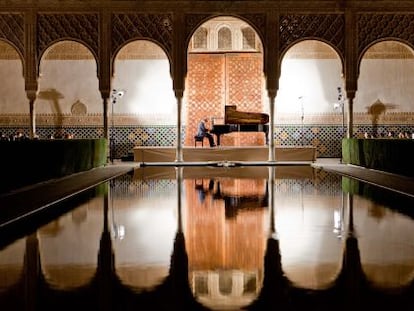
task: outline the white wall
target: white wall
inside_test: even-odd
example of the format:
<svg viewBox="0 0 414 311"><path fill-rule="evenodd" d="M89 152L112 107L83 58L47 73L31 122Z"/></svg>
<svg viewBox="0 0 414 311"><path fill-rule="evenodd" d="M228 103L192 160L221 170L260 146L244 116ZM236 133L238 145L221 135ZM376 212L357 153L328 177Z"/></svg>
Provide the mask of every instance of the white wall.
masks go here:
<svg viewBox="0 0 414 311"><path fill-rule="evenodd" d="M172 88L172 83L168 60L131 60L115 61L116 75L113 79L113 87L128 91L115 108L115 114L137 114L142 120L142 124L176 124L176 102ZM279 89L276 100L276 113L301 113L301 103L298 98L303 95L304 114L333 113L333 104L337 99L337 86L343 86L341 62L337 59L287 59L283 61ZM78 100L87 106L88 114L102 113L102 103L97 76L96 64L94 60L42 61L39 83L39 97L36 101L36 113L41 114L59 113L70 114L71 106ZM358 83L358 89L354 103L354 112L367 112L367 107L378 100L392 108L386 112L414 112L414 59L398 60L368 59L362 61ZM0 114L29 113L29 106L24 87L24 79L22 73L22 65L20 60L1 60L0 65L0 75L4 77L0 86ZM51 89L55 90L59 98L54 101Z"/></svg>
<svg viewBox="0 0 414 311"><path fill-rule="evenodd" d="M174 94L171 76L170 75L170 65L168 59L155 59L153 60L117 60L115 63L115 74L112 85L116 89L123 89L127 91L115 108L116 113L137 114L146 119L156 121L162 124L176 124L176 100Z"/></svg>
<svg viewBox="0 0 414 311"><path fill-rule="evenodd" d="M22 63L20 60L0 60L0 76L2 77L0 85L0 113L4 114L29 113L29 101L27 98L25 90Z"/></svg>
<svg viewBox="0 0 414 311"><path fill-rule="evenodd" d="M279 113L301 113L303 103L304 114L315 113L333 113L333 103L337 102L338 94L338 87L343 87L343 80L341 77L342 71L340 59L286 59L282 61L281 76L279 82L279 89L276 99L276 111Z"/></svg>
<svg viewBox="0 0 414 311"><path fill-rule="evenodd" d="M367 112L367 107L379 100L388 108L386 112L414 112L414 59L395 59L385 60L363 59L360 68L360 74L358 82L358 90L354 103L354 112Z"/></svg>
<svg viewBox="0 0 414 311"><path fill-rule="evenodd" d="M52 113L71 114L71 107L75 102L79 101L86 105L88 114L103 113L103 108L101 96L99 89L99 82L97 76L96 62L93 60L49 60L41 62L39 85L39 94L36 103L36 113L45 114Z"/></svg>

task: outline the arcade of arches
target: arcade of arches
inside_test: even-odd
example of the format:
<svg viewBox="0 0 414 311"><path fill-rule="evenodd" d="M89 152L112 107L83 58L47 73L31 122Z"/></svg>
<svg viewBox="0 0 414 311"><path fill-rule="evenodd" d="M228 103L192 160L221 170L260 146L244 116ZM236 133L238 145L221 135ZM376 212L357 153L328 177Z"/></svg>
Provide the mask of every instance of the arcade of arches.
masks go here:
<svg viewBox="0 0 414 311"><path fill-rule="evenodd" d="M71 133L77 138L113 137L116 144L116 158L125 155L135 146L193 146L193 136L198 120L206 116L217 122L223 122L225 105L236 105L238 110L250 112L263 112L271 114L271 144L284 146L309 145L316 147L318 157L339 157L341 152L341 138L345 136L362 136L365 132L379 137L389 132L414 132L414 88L414 38L406 30L414 28L414 7L395 7L395 14L390 14L390 6L379 7L371 4L358 11L359 1L355 1L353 11L326 3L324 10L312 8L311 1L302 14L288 4L282 13L276 4L269 9L254 1L246 1L246 8L255 7L254 13L238 8L234 13L226 8L226 15L217 16L217 2L201 1L199 12L194 13L189 3L178 9L162 5L163 1L154 1L153 10L140 9L133 1L124 1L116 6L107 3L103 9L99 1L91 1L87 8L79 1L66 8L65 1L48 5L46 13L41 3L34 5L22 0L21 10L0 3L0 70L2 77L0 107L0 131L8 136L20 130L30 136L44 138ZM263 133L230 133L222 137L222 146L264 145ZM112 98L112 90L124 90L122 98ZM108 23L111 31L103 35L103 23ZM277 34L270 29L280 29ZM79 12L71 13L75 7Z"/></svg>

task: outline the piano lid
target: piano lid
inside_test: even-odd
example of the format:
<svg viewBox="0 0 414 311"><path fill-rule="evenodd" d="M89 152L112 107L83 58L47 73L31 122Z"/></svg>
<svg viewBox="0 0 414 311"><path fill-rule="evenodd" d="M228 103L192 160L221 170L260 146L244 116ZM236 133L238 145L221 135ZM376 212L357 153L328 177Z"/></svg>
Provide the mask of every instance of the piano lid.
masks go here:
<svg viewBox="0 0 414 311"><path fill-rule="evenodd" d="M225 124L265 124L269 122L269 115L264 113L248 112L238 111L236 105L226 105L225 108Z"/></svg>

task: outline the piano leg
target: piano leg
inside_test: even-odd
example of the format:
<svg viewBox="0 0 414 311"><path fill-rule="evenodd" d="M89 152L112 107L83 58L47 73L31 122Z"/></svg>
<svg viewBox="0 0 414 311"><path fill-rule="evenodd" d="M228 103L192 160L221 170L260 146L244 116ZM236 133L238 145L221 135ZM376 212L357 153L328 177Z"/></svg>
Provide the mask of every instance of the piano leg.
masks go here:
<svg viewBox="0 0 414 311"><path fill-rule="evenodd" d="M220 138L221 134L219 134L215 133L216 137L216 145L219 146L220 146Z"/></svg>

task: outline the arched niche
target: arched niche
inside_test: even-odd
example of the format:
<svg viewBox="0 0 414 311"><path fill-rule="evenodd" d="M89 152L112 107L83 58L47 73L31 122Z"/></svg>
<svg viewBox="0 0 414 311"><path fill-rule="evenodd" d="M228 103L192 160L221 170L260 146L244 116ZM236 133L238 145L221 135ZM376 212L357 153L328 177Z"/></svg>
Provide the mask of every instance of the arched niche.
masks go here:
<svg viewBox="0 0 414 311"><path fill-rule="evenodd" d="M368 113L372 115L374 113L395 113L414 112L414 107L412 104L414 100L414 91L412 87L414 80L414 54L413 49L406 44L395 40L388 40L375 43L368 48L364 53L360 63L360 70L358 82L358 91L355 98L354 111L358 113ZM378 111L372 111L373 105L377 105Z"/></svg>
<svg viewBox="0 0 414 311"><path fill-rule="evenodd" d="M193 138L196 131L198 122L203 118L212 119L217 125L224 122L225 105L236 105L238 111L253 112L264 112L268 111L263 70L263 48L261 40L253 27L242 19L230 16L218 16L203 22L194 32L188 43L188 52L187 59L188 67L184 97L183 118L186 130L184 145L194 146ZM221 145L231 146L236 145L264 145L264 137L262 133L230 133L222 137Z"/></svg>
<svg viewBox="0 0 414 311"><path fill-rule="evenodd" d="M369 200L366 197L353 195L353 200L354 212L353 210L355 230L357 234L361 265L364 273L371 285L378 288L391 289L403 288L412 284L414 279L414 250L412 240L412 230L414 223L412 218L402 213L394 211L387 206L377 202Z"/></svg>
<svg viewBox="0 0 414 311"><path fill-rule="evenodd" d="M55 116L57 118L53 122L62 123L64 115L76 114L79 110L82 115L87 114L102 114L103 109L101 95L99 91L99 82L97 76L97 66L96 61L91 51L84 45L78 42L66 40L57 42L50 46L43 54L40 62L39 79L39 92L36 101L36 113ZM83 105L81 110L79 104Z"/></svg>
<svg viewBox="0 0 414 311"><path fill-rule="evenodd" d="M89 284L95 275L97 270L100 241L103 228L103 199L100 197L96 197L85 203L84 202L68 213L38 229L39 247L40 257L43 274L47 283L59 289L75 289Z"/></svg>
<svg viewBox="0 0 414 311"><path fill-rule="evenodd" d="M315 194L308 192L301 184L291 188L286 188L288 184L284 182L279 185L274 197L275 205L275 219L276 229L279 239L280 251L282 268L286 277L297 287L312 289L326 289L333 285L342 267L344 241L338 237L337 227L335 223L335 215L341 205L341 197L328 194Z"/></svg>
<svg viewBox="0 0 414 311"><path fill-rule="evenodd" d="M136 40L128 43L119 50L114 60L114 74L112 80L112 88L118 90L124 90L125 94L119 102L114 108L114 114L132 115L138 118L136 124L157 125L172 125L176 124L176 105L170 72L170 62L164 50L157 44L147 40Z"/></svg>
<svg viewBox="0 0 414 311"><path fill-rule="evenodd" d="M3 78L0 87L0 92L2 95L0 99L0 106L3 115L16 114L29 114L29 105L25 90L25 83L23 73L23 68L21 56L13 46L6 41L0 40L0 74Z"/></svg>
<svg viewBox="0 0 414 311"><path fill-rule="evenodd" d="M292 124L301 123L303 117L305 119L311 115L318 114L332 114L334 111L334 103L336 103L338 98L338 87L343 88L344 84L342 73L342 62L336 50L326 43L318 40L305 40L297 43L290 47L283 56L281 64L281 75L279 81L279 88L276 99L276 109L275 122L278 123L283 120Z"/></svg>
<svg viewBox="0 0 414 311"><path fill-rule="evenodd" d="M21 280L23 274L24 268L24 259L26 247L25 239L19 239L14 242L6 247L0 250L0 293L9 291L12 287L17 285Z"/></svg>
<svg viewBox="0 0 414 311"><path fill-rule="evenodd" d="M169 274L172 254L174 250L174 240L177 229L177 196L174 181L165 179L162 185L163 189L157 197L149 196L142 188L146 190L148 186L147 181L138 180L128 187L121 183L116 182L111 186L109 212L109 222L113 235L112 246L115 258L115 267L116 273L122 284L132 287L135 291L150 290L165 281ZM157 187L161 184L154 183L151 187ZM127 201L124 196L128 196Z"/></svg>

